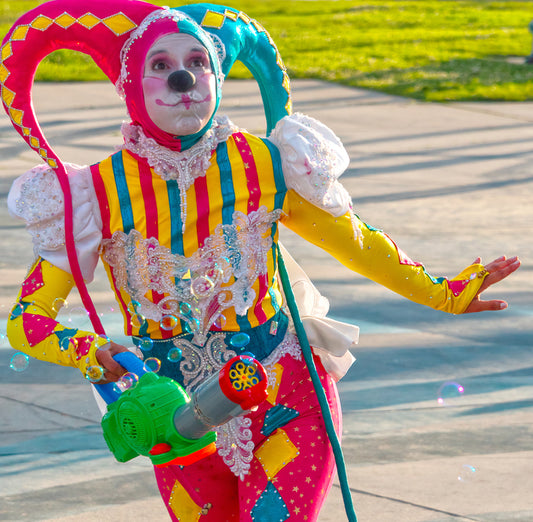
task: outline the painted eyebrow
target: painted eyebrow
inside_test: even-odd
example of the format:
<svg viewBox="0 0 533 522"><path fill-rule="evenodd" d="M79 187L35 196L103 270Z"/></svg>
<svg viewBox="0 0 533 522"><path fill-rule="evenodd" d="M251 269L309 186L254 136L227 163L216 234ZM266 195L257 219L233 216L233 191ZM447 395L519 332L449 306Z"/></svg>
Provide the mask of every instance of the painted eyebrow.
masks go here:
<svg viewBox="0 0 533 522"><path fill-rule="evenodd" d="M159 48L161 49L155 49L152 51L147 55L147 59L150 59L151 57L160 53L168 53L168 50L164 48ZM199 52L207 56L207 52L204 48L194 47L190 49L190 52Z"/></svg>

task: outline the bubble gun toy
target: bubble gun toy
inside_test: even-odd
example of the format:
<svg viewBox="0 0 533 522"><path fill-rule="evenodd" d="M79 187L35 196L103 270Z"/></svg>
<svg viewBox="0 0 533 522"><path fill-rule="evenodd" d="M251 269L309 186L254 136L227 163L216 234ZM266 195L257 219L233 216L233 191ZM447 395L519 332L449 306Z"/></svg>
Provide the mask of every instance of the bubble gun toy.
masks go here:
<svg viewBox="0 0 533 522"><path fill-rule="evenodd" d="M114 356L115 360L130 372L139 376L139 381L135 386L120 393L114 383L96 385L97 390L108 405L108 410L102 420L104 438L110 450L119 462L126 462L139 455L148 456L154 465L162 467L173 464L184 465L191 464L215 452L216 433L212 429L257 406L266 399L267 377L263 366L251 356L241 355L234 357L223 366L219 373L212 375L202 383L190 397L176 381L147 370L141 360L131 352L123 352Z"/></svg>

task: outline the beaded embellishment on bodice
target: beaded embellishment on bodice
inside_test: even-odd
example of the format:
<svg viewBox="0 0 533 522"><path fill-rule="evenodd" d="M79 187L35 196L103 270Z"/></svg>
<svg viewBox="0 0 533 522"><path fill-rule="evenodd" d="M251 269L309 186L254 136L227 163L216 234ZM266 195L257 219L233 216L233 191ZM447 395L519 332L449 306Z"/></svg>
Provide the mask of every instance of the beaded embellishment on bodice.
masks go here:
<svg viewBox="0 0 533 522"><path fill-rule="evenodd" d="M166 316L174 316L184 320L194 335L193 342L200 346L205 343L206 334L225 309L234 308L237 314L244 315L254 302L256 296L252 286L258 277L267 273L267 255L272 246L271 228L273 223L279 219L282 210L269 211L263 206L247 214L235 210L231 224L219 224L212 235L205 240L204 245L189 257L172 253L170 249L162 245L154 238L145 238L136 230L132 230L127 234L120 230L102 242L103 259L112 268L117 287L128 292L132 299L141 305L143 317L160 322ZM165 295L158 303L150 302L146 295L151 291Z"/></svg>

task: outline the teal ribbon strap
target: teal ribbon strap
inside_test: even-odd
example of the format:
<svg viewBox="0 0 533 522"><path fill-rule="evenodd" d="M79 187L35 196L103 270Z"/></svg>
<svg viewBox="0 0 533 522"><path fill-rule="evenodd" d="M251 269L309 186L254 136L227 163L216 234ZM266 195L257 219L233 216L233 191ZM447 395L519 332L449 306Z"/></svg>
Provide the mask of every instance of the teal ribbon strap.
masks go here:
<svg viewBox="0 0 533 522"><path fill-rule="evenodd" d="M326 395L319 378L313 358L313 354L306 335L291 286L289 278L285 264L278 245L278 262L279 272L288 307L292 317L296 333L301 347L305 362L307 365L325 424L327 434L333 451L346 513L349 522L357 522L357 518L355 512L348 482L345 463L341 447L334 425Z"/></svg>

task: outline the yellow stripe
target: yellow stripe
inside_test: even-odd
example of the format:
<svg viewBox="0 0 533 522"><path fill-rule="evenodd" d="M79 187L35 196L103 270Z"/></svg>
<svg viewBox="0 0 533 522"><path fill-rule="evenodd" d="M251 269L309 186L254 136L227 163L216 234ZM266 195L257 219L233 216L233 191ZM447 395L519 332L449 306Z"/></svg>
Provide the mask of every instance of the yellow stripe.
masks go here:
<svg viewBox="0 0 533 522"><path fill-rule="evenodd" d="M156 175L152 175L152 182L156 197L158 213L158 227L159 235L158 239L160 244L168 248L171 248L171 220L169 200L168 201L166 183L163 179Z"/></svg>
<svg viewBox="0 0 533 522"><path fill-rule="evenodd" d="M99 167L101 176L104 183L107 198L109 203L110 213L110 224L109 222L111 236L116 230L122 230L122 219L117 189L114 179L113 168L112 169L111 157L110 157L100 163Z"/></svg>
<svg viewBox="0 0 533 522"><path fill-rule="evenodd" d="M233 138L232 136L227 142L228 156L231 162L234 191L236 200L235 207L235 211L239 211L247 215L247 204L249 196L249 192L247 188L247 181L244 164Z"/></svg>

